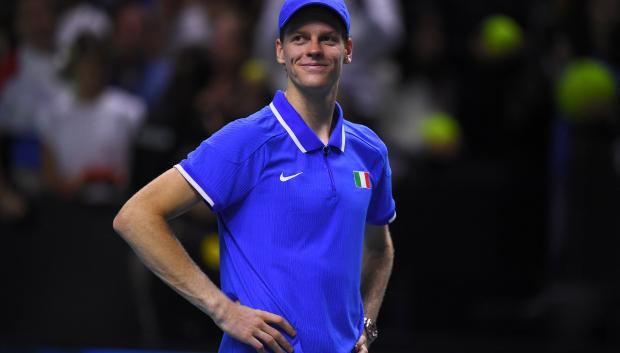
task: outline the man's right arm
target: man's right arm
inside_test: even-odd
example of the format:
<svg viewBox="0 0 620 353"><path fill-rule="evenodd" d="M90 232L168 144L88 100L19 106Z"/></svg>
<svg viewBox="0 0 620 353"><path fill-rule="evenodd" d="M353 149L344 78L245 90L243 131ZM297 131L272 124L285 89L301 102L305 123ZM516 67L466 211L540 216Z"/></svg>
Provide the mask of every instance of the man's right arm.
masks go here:
<svg viewBox="0 0 620 353"><path fill-rule="evenodd" d="M189 256L169 227L167 220L184 213L201 200L200 196L187 182L178 171L172 168L158 177L131 197L118 213L114 220L114 228L129 244L147 267L172 288L213 319L221 329L240 341L252 346L259 352L264 352L264 345L268 346L276 352L293 351L290 343L274 328L269 324L278 324L292 336L296 333L286 320L274 314L249 308L238 303L234 303L206 276Z"/></svg>

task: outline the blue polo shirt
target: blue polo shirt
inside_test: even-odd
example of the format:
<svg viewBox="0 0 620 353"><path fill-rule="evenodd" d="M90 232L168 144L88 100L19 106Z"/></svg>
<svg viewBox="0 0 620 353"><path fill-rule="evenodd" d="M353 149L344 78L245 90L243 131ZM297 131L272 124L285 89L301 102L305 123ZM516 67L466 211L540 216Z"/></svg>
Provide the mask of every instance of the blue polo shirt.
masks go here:
<svg viewBox="0 0 620 353"><path fill-rule="evenodd" d="M349 353L362 333L364 312L360 289L360 281L365 223L384 226L395 218L395 206L391 190L391 174L386 147L376 134L366 127L346 121L338 103L334 112L335 125L328 144L324 145L287 100L283 92L278 91L271 104L249 117L232 122L206 140L175 167L206 201L218 216L221 262L221 289L230 298L250 307L267 311L285 317L297 331L297 337L291 337L282 331L298 353ZM219 352L254 352L252 348L224 334Z"/></svg>

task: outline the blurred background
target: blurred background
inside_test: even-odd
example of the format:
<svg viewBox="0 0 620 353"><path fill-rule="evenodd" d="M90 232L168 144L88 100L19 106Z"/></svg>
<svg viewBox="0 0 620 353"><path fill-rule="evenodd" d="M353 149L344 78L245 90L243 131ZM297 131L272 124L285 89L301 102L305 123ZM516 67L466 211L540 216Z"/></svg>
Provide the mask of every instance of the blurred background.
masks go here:
<svg viewBox="0 0 620 353"><path fill-rule="evenodd" d="M389 148L398 218L391 226L396 252L395 267L379 319L381 335L371 352L616 352L620 350L620 130L618 91L620 60L620 0L410 0L350 0L355 57L343 74L339 99L349 120L366 124L380 133ZM269 103L275 90L284 88L285 74L275 61L276 20L281 0L26 0L1 2L0 13L0 352L65 352L176 351L215 352L222 334L207 318L149 273L112 229L112 219L122 202L147 182L176 163L204 139L230 121L248 115ZM214 217L203 204L172 222L173 229L193 257L214 281L218 280L218 239Z"/></svg>

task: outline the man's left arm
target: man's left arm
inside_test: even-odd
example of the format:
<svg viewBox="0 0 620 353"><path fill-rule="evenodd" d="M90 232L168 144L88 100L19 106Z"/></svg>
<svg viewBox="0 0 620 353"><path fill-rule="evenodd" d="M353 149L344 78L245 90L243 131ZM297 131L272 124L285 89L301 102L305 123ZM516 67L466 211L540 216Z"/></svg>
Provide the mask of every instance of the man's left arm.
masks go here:
<svg viewBox="0 0 620 353"><path fill-rule="evenodd" d="M363 260L361 279L361 292L364 306L365 316L374 322L376 322L378 315L392 270L394 257L394 249L388 225L380 226L375 226L367 225L365 234ZM361 345L360 341L365 342L367 338L364 334L356 346L357 349ZM360 353L364 350L356 350Z"/></svg>

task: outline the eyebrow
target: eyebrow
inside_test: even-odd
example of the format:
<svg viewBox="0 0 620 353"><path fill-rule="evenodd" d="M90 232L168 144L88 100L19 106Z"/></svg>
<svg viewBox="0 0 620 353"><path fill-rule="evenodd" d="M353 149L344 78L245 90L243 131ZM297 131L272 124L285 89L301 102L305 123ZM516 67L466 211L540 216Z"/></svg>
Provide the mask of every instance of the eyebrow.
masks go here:
<svg viewBox="0 0 620 353"><path fill-rule="evenodd" d="M340 35L340 32L337 30L328 30L324 31L319 32L319 36L330 35ZM297 30L289 31L289 33L287 35L291 36L296 35L306 34L309 32L298 29Z"/></svg>

